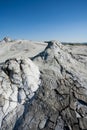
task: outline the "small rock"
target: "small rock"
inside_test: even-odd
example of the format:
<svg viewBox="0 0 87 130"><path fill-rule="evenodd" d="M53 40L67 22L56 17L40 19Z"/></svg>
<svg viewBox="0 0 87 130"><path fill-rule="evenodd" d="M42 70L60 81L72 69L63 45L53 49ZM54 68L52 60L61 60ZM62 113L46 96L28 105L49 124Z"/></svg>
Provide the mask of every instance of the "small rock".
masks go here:
<svg viewBox="0 0 87 130"><path fill-rule="evenodd" d="M3 41L7 42L11 42L12 41L10 37L4 37Z"/></svg>
<svg viewBox="0 0 87 130"><path fill-rule="evenodd" d="M45 118L41 120L39 124L39 129L43 129L45 127L47 120L47 118Z"/></svg>

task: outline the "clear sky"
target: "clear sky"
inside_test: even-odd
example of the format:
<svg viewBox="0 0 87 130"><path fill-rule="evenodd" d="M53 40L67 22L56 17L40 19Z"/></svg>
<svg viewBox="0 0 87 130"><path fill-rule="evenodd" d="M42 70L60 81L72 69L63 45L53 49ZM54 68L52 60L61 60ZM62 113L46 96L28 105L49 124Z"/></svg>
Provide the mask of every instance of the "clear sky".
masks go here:
<svg viewBox="0 0 87 130"><path fill-rule="evenodd" d="M0 39L3 39L3 37L8 36L14 39L21 39L40 40L57 40L62 41L81 42L87 42L87 0L0 0Z"/></svg>

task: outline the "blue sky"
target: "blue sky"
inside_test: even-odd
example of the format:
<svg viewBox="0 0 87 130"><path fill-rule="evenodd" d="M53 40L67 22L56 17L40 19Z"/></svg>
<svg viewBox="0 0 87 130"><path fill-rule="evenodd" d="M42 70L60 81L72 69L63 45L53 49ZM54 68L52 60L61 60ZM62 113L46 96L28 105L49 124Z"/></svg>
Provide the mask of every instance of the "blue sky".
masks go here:
<svg viewBox="0 0 87 130"><path fill-rule="evenodd" d="M21 39L40 40L53 40L53 39L61 41L72 42L87 42L87 0L0 0L0 39L3 39L3 37L8 36L14 39Z"/></svg>

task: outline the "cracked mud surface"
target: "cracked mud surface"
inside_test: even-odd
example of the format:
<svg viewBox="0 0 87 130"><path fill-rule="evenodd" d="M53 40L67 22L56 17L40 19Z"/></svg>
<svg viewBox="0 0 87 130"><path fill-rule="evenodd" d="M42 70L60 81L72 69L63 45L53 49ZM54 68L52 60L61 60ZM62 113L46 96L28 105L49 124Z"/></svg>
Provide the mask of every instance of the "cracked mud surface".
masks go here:
<svg viewBox="0 0 87 130"><path fill-rule="evenodd" d="M29 58L23 59L20 58L10 59L5 62L0 64L0 130L56 130L86 130L87 128L87 63L85 59L86 59L86 55L82 56L85 57L80 60L77 55L74 51L69 50L69 45L68 47L63 45L59 42L54 41L50 41L45 49L40 53L30 59Z"/></svg>

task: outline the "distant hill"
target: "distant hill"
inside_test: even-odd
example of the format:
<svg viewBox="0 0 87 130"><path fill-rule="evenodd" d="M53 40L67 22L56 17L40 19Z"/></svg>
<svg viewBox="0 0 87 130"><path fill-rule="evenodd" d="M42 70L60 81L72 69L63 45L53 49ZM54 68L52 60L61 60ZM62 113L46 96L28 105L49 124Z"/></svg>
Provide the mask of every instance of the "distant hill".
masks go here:
<svg viewBox="0 0 87 130"><path fill-rule="evenodd" d="M69 45L87 45L87 42L79 43L66 42L61 42L62 44Z"/></svg>

